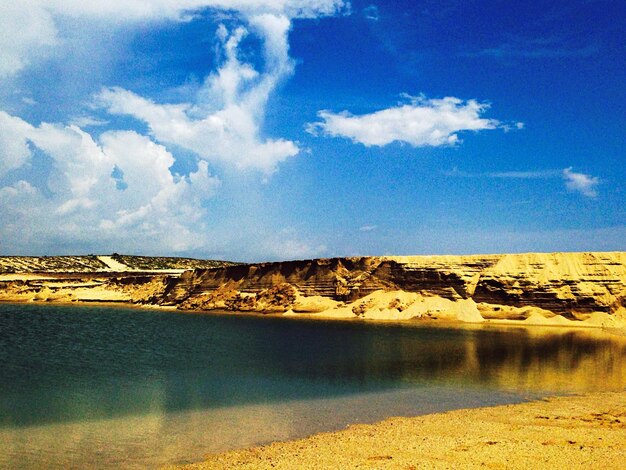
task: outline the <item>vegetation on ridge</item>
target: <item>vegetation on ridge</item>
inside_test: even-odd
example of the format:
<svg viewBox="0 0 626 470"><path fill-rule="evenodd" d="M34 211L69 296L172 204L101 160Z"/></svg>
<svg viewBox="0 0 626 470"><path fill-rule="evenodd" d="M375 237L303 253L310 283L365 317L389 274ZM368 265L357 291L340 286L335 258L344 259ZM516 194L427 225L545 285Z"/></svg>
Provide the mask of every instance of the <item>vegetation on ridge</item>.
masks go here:
<svg viewBox="0 0 626 470"><path fill-rule="evenodd" d="M172 257L159 257L145 256L123 255L115 253L110 257L132 269L147 270L164 269L203 269L230 266L238 264L233 262L217 260L206 260L190 258Z"/></svg>
<svg viewBox="0 0 626 470"><path fill-rule="evenodd" d="M87 273L92 272L107 271L111 268L97 255L90 254L79 256L0 256L0 273L47 273L78 272ZM110 258L126 266L130 270L161 270L211 268L230 266L237 263L225 261L195 259L191 258L138 256L114 254Z"/></svg>

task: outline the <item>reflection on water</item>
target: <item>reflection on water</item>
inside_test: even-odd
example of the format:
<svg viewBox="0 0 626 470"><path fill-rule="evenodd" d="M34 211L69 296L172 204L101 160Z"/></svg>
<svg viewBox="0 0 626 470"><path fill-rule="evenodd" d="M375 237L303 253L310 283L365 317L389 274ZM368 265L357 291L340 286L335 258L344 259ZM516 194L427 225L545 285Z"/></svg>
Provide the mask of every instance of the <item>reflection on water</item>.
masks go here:
<svg viewBox="0 0 626 470"><path fill-rule="evenodd" d="M182 314L137 310L65 307L0 305L0 466L71 465L97 461L104 466L162 464L183 459L200 458L204 453L339 428L350 422L378 420L390 415L413 414L518 400L523 396L557 392L575 392L625 388L626 375L620 366L626 358L626 338L592 330L415 327L339 322L298 321L270 318Z"/></svg>
<svg viewBox="0 0 626 470"><path fill-rule="evenodd" d="M457 389L430 387L419 389L405 389L318 399L299 400L175 412L162 412L100 420L52 424L13 428L0 428L0 468L24 468L26 462L36 467L81 468L92 468L97 461L97 468L143 468L198 461L208 453L307 436L321 431L338 430L352 423L379 421L391 415L410 415L444 411L462 406L474 407L515 401L518 397L505 394L490 394L476 390L467 390L460 402Z"/></svg>

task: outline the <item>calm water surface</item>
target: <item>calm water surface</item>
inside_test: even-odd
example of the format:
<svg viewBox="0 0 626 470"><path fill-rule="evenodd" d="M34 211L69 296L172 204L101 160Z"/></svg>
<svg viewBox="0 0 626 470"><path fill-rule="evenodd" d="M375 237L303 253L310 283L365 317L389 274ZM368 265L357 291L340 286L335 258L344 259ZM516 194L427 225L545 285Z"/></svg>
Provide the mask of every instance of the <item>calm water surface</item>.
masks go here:
<svg viewBox="0 0 626 470"><path fill-rule="evenodd" d="M626 356L626 338L594 331L527 328L449 328L351 322L296 321L277 318L224 315L197 315L131 309L0 304L0 467L26 468L84 466L140 468L201 459L206 453L342 428L349 423L369 422L395 415L413 415L464 407L513 402L544 394L625 389L626 373L622 369Z"/></svg>

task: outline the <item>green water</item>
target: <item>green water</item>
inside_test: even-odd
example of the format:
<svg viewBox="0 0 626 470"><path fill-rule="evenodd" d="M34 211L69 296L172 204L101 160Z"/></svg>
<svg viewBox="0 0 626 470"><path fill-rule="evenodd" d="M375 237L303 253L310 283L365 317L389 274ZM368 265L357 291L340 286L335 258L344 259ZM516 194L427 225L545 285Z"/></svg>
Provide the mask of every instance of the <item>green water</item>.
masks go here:
<svg viewBox="0 0 626 470"><path fill-rule="evenodd" d="M621 371L626 357L626 339L583 330L460 328L363 324L359 322L296 321L277 318L225 315L197 315L131 309L0 304L0 467L23 468L85 466L138 468L199 459L206 453L340 428L349 423L375 421L391 415L412 415L463 407L513 402L543 394L626 388L626 373Z"/></svg>

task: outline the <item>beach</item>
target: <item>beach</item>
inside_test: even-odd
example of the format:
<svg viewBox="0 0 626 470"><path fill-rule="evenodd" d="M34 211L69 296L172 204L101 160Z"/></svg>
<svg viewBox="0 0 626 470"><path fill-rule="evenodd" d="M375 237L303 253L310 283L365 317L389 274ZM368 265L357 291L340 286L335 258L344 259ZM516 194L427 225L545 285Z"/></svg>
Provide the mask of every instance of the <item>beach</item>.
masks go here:
<svg viewBox="0 0 626 470"><path fill-rule="evenodd" d="M9 469L461 469L626 469L626 136L624 132L626 8L618 1L509 2L324 0L0 0L0 179L0 470Z"/></svg>
<svg viewBox="0 0 626 470"><path fill-rule="evenodd" d="M13 378L4 385L5 450L0 460L80 467L96 458L102 468L184 465L198 468L622 468L626 450L626 336L624 252L412 257L371 257L324 259L239 265L181 271L178 265L163 265L162 259L100 256L75 259L5 258L12 271L0 274L0 300L11 341L3 350ZM31 369L35 355L43 382L21 372ZM104 262L105 266L93 271L89 263ZM65 386L69 376L74 384L69 394ZM32 263L31 272L21 272L24 264ZM75 360L76 345L84 354ZM55 269L45 272L43 262Z"/></svg>
<svg viewBox="0 0 626 470"><path fill-rule="evenodd" d="M626 392L604 392L583 395L554 397L526 403L474 409L467 409L409 418L391 418L375 424L350 426L343 431L317 434L308 438L208 456L204 462L178 467L188 469L215 469L232 468L249 469L400 468L404 469L495 468L535 469L540 468L597 468L614 469L623 468L626 461Z"/></svg>

